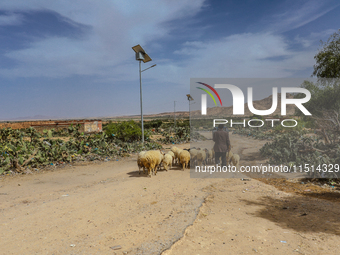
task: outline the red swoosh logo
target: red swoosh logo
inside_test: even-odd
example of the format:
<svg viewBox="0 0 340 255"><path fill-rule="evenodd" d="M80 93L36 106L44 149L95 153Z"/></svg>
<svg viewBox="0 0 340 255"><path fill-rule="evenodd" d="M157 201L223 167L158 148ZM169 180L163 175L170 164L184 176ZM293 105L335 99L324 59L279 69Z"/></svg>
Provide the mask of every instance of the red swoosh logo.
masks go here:
<svg viewBox="0 0 340 255"><path fill-rule="evenodd" d="M196 82L203 85L207 87L213 91L215 93L219 100L222 107L222 102L220 97L216 90L211 86L207 84L200 82Z"/></svg>

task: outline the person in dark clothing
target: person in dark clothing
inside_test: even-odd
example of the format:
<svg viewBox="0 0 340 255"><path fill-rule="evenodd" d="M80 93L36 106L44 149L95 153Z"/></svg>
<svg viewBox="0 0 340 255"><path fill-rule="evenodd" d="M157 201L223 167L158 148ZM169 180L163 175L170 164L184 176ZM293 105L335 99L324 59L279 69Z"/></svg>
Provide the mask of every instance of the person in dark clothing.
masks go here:
<svg viewBox="0 0 340 255"><path fill-rule="evenodd" d="M222 160L222 168L224 165L225 167L227 163L226 160L226 153L230 151L231 147L230 145L229 134L228 132L224 131L224 125L222 124L220 124L217 131L213 132L213 140L215 143L213 148L215 152L215 162L217 165L220 161L219 159L221 156Z"/></svg>

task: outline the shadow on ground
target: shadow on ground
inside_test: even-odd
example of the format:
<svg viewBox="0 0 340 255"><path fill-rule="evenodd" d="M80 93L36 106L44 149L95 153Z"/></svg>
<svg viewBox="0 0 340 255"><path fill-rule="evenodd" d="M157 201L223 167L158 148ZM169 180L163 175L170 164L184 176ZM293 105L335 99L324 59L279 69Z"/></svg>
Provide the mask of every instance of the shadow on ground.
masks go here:
<svg viewBox="0 0 340 255"><path fill-rule="evenodd" d="M126 173L130 176L128 177L148 177L147 172L146 174L141 171L139 175L139 171L137 170L138 171L133 171Z"/></svg>
<svg viewBox="0 0 340 255"><path fill-rule="evenodd" d="M146 173L143 173L143 170L141 170L140 175L138 170L134 171L133 171L126 173L130 176L128 177L148 177L147 170ZM175 171L182 171L182 168L176 166L168 170L168 172ZM157 171L157 174L165 172L167 172L165 169L162 169ZM154 176L153 173L152 176Z"/></svg>
<svg viewBox="0 0 340 255"><path fill-rule="evenodd" d="M339 214L340 208L340 204L332 202L299 196L293 196L277 199L270 197L263 197L257 201L241 200L249 206L261 206L262 208L252 215L272 221L282 228L291 229L300 232L316 232L314 233L322 232L330 234L340 235L340 219Z"/></svg>
<svg viewBox="0 0 340 255"><path fill-rule="evenodd" d="M294 182L289 182L291 181L281 178L263 178L257 180L273 186L282 191L292 193L298 194L303 196L316 198L320 199L329 200L335 202L340 202L340 194L338 191L340 187L336 185L333 189L328 186L322 186L322 183L316 182L320 185L315 185L311 179L300 179ZM327 181L325 178L324 182L326 183Z"/></svg>

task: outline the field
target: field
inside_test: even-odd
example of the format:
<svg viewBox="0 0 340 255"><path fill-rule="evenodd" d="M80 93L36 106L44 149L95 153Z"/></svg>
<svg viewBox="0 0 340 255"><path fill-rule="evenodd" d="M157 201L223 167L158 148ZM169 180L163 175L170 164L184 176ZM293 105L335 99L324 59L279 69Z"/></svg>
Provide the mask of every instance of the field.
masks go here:
<svg viewBox="0 0 340 255"><path fill-rule="evenodd" d="M254 179L247 176L242 179L190 178L189 170L183 171L177 166L167 172L161 171L151 178L139 174L136 162L136 153L131 152L129 157L119 157L106 161L78 161L42 169L32 174L2 176L0 184L1 236L1 254L175 254L308 254L338 254L340 239L338 212L340 195L338 186L325 185L296 179ZM232 149L241 155L242 165L253 165L268 161L260 155L260 150L268 140L258 140L243 135L231 134ZM177 147L190 148L189 143L180 143ZM171 143L163 145L165 151L169 150Z"/></svg>

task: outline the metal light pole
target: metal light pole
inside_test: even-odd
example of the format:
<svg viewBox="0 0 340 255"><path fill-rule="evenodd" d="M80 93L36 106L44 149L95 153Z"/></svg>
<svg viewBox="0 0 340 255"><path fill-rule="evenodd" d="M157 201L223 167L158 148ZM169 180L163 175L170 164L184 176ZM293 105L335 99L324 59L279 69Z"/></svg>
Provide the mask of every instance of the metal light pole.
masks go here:
<svg viewBox="0 0 340 255"><path fill-rule="evenodd" d="M188 94L186 95L189 103L189 124L191 129L191 113L190 104L191 106L190 102L194 100L191 96L192 95Z"/></svg>
<svg viewBox="0 0 340 255"><path fill-rule="evenodd" d="M140 86L140 100L141 116L141 121L142 137L142 142L144 145L144 130L143 115L143 111L142 94L142 80L141 71L142 73L141 68L141 60L139 60L139 70Z"/></svg>
<svg viewBox="0 0 340 255"><path fill-rule="evenodd" d="M142 92L142 78L141 74L142 72L155 66L156 66L156 64L149 67L143 70L141 70L141 61L143 61L145 63L153 60L150 57L140 45L137 45L131 48L136 52L136 60L139 61L139 70L140 88L140 98L141 116L141 120L142 138L142 142L144 145L144 132L143 113Z"/></svg>

